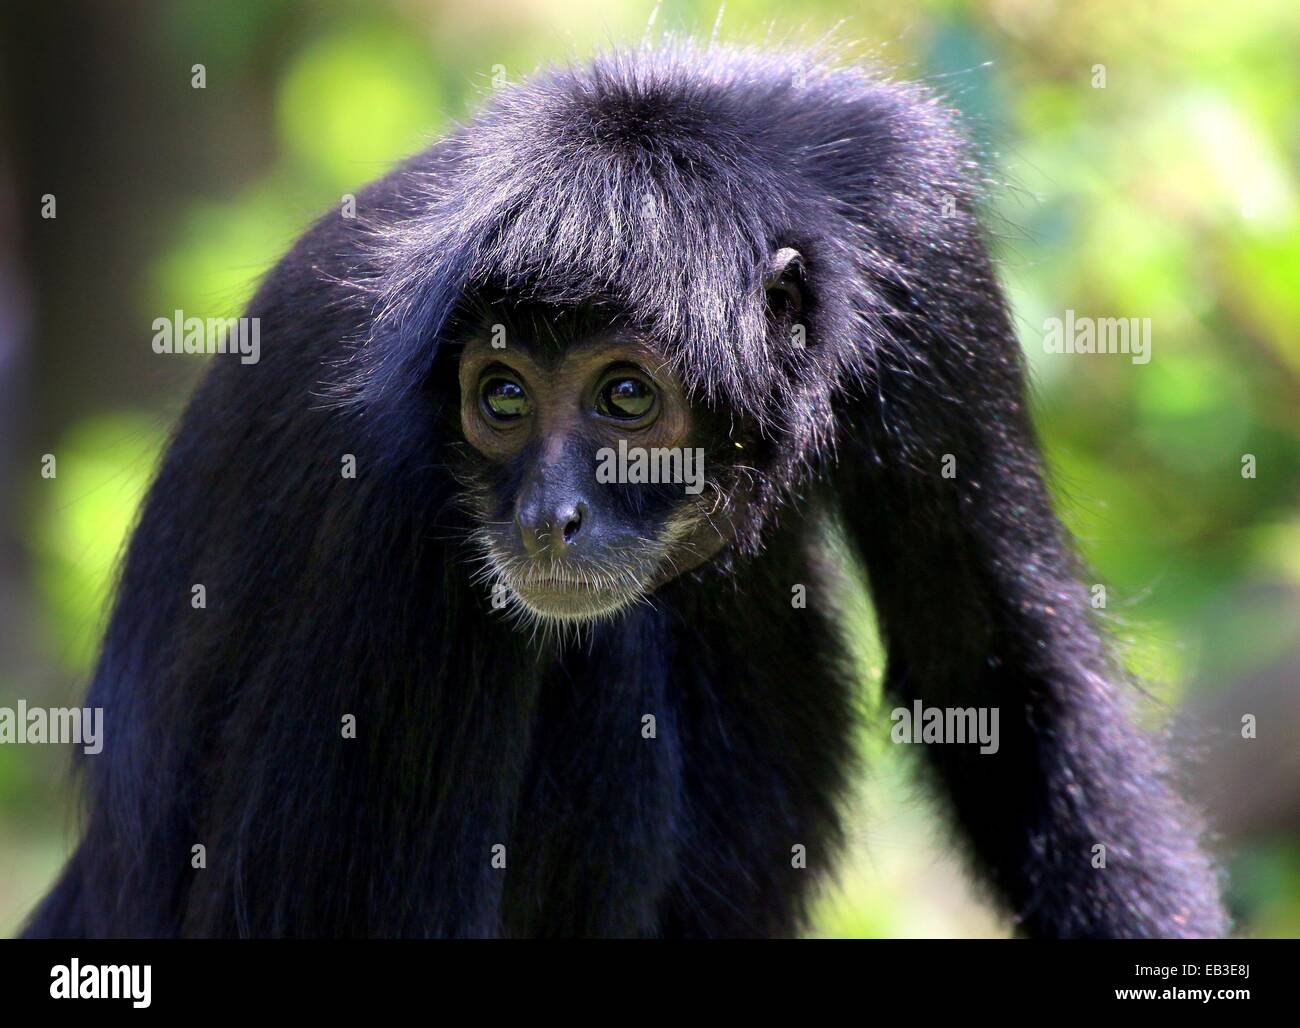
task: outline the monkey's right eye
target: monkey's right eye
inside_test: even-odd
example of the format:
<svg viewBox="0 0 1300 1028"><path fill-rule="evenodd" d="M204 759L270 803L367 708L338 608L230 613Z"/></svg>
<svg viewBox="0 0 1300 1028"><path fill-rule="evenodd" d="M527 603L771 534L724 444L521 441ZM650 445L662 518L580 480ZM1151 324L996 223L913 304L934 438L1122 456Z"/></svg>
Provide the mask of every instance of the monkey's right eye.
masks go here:
<svg viewBox="0 0 1300 1028"><path fill-rule="evenodd" d="M492 420L500 422L509 422L517 420L531 413L531 405L523 386L512 378L497 374L485 378L480 391L482 407L486 415Z"/></svg>

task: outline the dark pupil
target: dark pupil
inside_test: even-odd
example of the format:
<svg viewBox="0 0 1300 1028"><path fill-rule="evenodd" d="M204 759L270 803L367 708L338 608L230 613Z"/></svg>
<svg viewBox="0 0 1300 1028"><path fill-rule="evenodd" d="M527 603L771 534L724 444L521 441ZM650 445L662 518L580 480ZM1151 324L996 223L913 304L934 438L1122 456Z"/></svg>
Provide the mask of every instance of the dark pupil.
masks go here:
<svg viewBox="0 0 1300 1028"><path fill-rule="evenodd" d="M523 388L517 383L507 379L492 379L486 384L484 392L486 404L493 415L501 419L513 419L528 413L528 403Z"/></svg>
<svg viewBox="0 0 1300 1028"><path fill-rule="evenodd" d="M604 412L615 417L631 419L642 417L651 407L653 402L653 393L645 383L637 379L629 378L610 382L605 389L603 399Z"/></svg>

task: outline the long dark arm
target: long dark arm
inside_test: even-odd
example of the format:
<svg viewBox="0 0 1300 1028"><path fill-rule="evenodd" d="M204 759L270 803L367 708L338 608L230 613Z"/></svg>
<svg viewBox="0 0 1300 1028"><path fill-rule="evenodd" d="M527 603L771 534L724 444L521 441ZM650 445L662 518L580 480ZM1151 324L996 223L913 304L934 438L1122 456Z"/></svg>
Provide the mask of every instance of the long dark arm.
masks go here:
<svg viewBox="0 0 1300 1028"><path fill-rule="evenodd" d="M944 707L996 706L1000 719L1000 748L982 755L976 745L936 744L925 749L979 865L1026 935L1053 937L1218 937L1228 930L1212 863L1199 845L1200 822L1175 793L1162 747L1135 724L1131 690L1106 653L1064 532L1052 509L1026 408L1022 358L977 231L963 216L938 257L913 280L924 285L894 292L897 336L881 344L876 374L845 418L858 421L839 463L844 520L866 566L887 650L887 690L898 703ZM1097 845L1105 846L1105 867L1096 867Z"/></svg>

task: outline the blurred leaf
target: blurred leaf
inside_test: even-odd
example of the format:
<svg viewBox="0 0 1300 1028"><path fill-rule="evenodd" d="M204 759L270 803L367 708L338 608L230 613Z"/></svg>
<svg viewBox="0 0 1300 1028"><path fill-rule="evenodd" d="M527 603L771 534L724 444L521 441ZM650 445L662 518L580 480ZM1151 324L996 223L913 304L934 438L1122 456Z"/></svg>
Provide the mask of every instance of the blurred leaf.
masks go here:
<svg viewBox="0 0 1300 1028"><path fill-rule="evenodd" d="M69 670L80 676L90 667L102 628L118 558L154 470L164 437L164 429L154 420L136 412L90 418L75 425L56 448L57 478L42 481L38 493L40 512L35 520L37 584L51 612L50 626L55 636L55 651Z"/></svg>

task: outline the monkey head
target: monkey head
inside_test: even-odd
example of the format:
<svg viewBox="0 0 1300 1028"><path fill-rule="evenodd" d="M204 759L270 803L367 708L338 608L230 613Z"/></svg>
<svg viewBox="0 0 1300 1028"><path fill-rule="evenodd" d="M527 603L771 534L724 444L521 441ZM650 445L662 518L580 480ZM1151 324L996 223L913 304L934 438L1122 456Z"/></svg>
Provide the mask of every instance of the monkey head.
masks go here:
<svg viewBox="0 0 1300 1028"><path fill-rule="evenodd" d="M500 305L479 312L461 347L457 369L460 429L467 445L461 469L484 577L526 613L543 620L580 621L607 617L641 600L667 582L711 560L732 541L751 470L745 462L763 451L736 408L694 402L668 354L648 336L592 310L572 311ZM802 258L792 247L774 252L762 281L774 322L798 314L802 306Z"/></svg>
<svg viewBox="0 0 1300 1028"><path fill-rule="evenodd" d="M533 311L494 314L466 339L458 363L460 429L468 446L462 472L484 575L521 610L546 621L581 621L609 617L714 556L732 538L728 523L736 479L734 460L726 451L727 433L717 413L692 404L684 385L667 360L643 335L592 317Z"/></svg>

